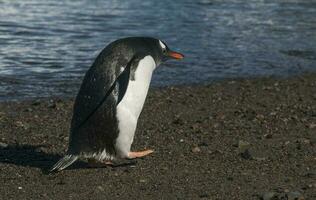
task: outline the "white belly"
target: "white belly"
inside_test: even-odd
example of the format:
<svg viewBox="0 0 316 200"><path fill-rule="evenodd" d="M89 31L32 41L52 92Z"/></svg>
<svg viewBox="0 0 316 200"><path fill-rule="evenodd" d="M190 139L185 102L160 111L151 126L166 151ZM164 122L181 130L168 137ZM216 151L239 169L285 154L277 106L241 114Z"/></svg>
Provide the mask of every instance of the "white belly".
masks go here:
<svg viewBox="0 0 316 200"><path fill-rule="evenodd" d="M150 56L146 56L140 61L138 66L135 72L135 80L131 81L130 79L125 95L117 107L117 115L119 131L119 135L116 141L116 151L120 157L127 157L127 155L130 151L131 145L133 141L134 135L136 129L137 123L138 118L141 112L146 98L150 83L153 71L156 66L154 59Z"/></svg>

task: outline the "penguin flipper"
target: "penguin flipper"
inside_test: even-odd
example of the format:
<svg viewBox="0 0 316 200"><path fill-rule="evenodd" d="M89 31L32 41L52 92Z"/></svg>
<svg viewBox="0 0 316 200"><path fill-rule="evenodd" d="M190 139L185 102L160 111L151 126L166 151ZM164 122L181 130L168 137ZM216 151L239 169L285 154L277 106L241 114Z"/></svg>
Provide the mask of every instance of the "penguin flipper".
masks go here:
<svg viewBox="0 0 316 200"><path fill-rule="evenodd" d="M75 162L78 158L78 156L76 155L66 155L58 161L50 170L50 172L55 172L55 171L57 172L62 170L68 167Z"/></svg>
<svg viewBox="0 0 316 200"><path fill-rule="evenodd" d="M118 77L115 82L118 86L118 94L117 105L120 103L124 96L127 90L129 80L133 80L135 79L134 75L134 71L136 68L139 62L145 55L141 54L137 54L130 60L124 70Z"/></svg>

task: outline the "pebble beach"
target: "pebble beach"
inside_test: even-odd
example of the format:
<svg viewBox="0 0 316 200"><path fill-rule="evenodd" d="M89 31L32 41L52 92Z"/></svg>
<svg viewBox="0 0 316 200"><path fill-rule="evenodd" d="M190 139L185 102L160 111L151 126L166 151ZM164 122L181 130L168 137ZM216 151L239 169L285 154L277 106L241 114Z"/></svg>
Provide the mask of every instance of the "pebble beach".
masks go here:
<svg viewBox="0 0 316 200"><path fill-rule="evenodd" d="M311 73L288 78L260 78L227 80L208 85L178 86L162 88L151 88L140 118L133 146L133 150L154 149L154 153L142 159L121 161L115 167L92 168L88 166L85 160L78 162L68 169L58 173L49 174L48 170L63 154L67 149L69 127L72 113L73 99L55 98L0 102L0 199L170 199L316 199L316 74Z"/></svg>

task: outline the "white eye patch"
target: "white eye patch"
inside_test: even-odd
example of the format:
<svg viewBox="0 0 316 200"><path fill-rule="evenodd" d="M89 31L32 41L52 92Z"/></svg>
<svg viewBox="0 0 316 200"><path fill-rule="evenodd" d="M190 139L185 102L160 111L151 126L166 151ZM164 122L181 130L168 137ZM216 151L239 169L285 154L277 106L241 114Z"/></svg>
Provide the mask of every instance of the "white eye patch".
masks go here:
<svg viewBox="0 0 316 200"><path fill-rule="evenodd" d="M159 40L159 43L162 49L166 49L166 47L164 43Z"/></svg>

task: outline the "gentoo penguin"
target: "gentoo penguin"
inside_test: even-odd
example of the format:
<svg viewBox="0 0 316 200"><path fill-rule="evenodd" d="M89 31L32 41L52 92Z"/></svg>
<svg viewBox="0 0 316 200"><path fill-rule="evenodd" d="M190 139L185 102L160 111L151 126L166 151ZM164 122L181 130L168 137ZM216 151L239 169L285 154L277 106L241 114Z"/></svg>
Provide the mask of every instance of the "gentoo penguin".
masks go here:
<svg viewBox="0 0 316 200"><path fill-rule="evenodd" d="M169 58L180 59L184 57L182 54L172 51L168 47L163 41L154 38L146 37L130 37L117 40L111 43L98 55L90 69L87 71L74 104L70 133L68 149L65 156L61 159L52 167L51 171L60 171L68 167L79 158L84 158L93 159L101 163L105 163L117 158L126 158L131 159L145 156L153 152L152 150L147 150L136 152L130 152L139 116L143 107L150 83L152 74L156 67Z"/></svg>

